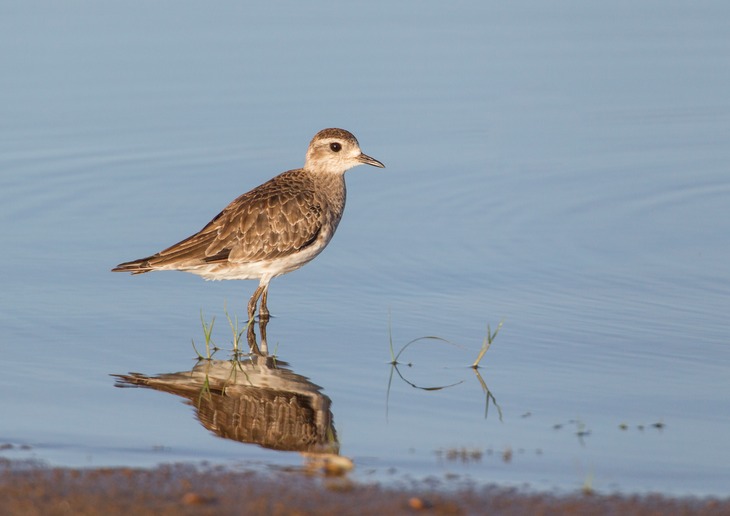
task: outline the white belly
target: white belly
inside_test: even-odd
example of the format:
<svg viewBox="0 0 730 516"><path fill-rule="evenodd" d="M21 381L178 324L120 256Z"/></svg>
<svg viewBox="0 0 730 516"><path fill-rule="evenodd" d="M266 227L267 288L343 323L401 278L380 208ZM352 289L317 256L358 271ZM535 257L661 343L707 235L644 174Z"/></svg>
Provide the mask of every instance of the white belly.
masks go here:
<svg viewBox="0 0 730 516"><path fill-rule="evenodd" d="M178 270L183 270L200 276L207 280L230 280L263 279L269 280L274 277L293 271L301 267L313 259L326 247L318 242L301 251L275 259L255 262L246 262L240 263L229 261L220 263L200 265Z"/></svg>

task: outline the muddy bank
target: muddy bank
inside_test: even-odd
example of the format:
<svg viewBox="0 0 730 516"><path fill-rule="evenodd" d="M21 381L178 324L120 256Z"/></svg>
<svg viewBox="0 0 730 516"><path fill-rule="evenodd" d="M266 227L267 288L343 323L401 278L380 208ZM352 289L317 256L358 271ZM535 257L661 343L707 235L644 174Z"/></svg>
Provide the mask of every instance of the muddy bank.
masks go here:
<svg viewBox="0 0 730 516"><path fill-rule="evenodd" d="M442 514L539 515L543 514L642 515L730 515L730 499L669 498L656 495L647 496L563 495L538 494L497 487L472 488L450 493L432 493L426 488L391 489L352 483L345 478L330 478L282 472L273 473L233 472L218 469L202 470L186 465L164 466L149 470L123 468L93 469L43 468L38 466L7 461L0 463L0 515L102 514L107 515L264 514L279 515Z"/></svg>

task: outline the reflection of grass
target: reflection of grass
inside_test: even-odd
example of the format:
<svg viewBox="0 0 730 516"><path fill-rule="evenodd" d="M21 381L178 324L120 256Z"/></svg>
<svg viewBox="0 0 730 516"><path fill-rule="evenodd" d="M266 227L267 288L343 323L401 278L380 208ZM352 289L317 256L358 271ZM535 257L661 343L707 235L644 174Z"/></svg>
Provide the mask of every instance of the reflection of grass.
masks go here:
<svg viewBox="0 0 730 516"><path fill-rule="evenodd" d="M388 405L394 371L407 384L414 388L426 391L434 391L439 390L457 385L464 381L449 385L433 386L419 386L403 377L398 367L401 363L399 359L401 355L408 347L417 342L427 340L432 340L454 345L450 342L442 338L434 336L425 336L414 339L408 342L395 354L393 345L391 321L389 316L389 346L391 357L391 362L389 363L391 367L386 394L386 419L388 415ZM410 367L414 364L408 363L407 366Z"/></svg>
<svg viewBox="0 0 730 516"><path fill-rule="evenodd" d="M406 379L401 372L398 366L403 364L400 360L401 356L407 348L418 342L427 340L440 342L459 347L455 344L441 337L431 335L417 338L410 341L403 345L397 353L395 351L392 334L392 323L389 315L388 325L389 335L389 345L391 360L389 363L391 366L386 395L386 418L388 413L388 402L390 394L394 371L407 384L414 388L426 391L435 391L455 386L464 382L462 381L447 385L431 386L420 386ZM485 418L487 417L490 401L497 409L499 413L499 420L503 421L503 416L501 408L479 372L479 364L494 341L503 324L503 320L498 325L494 332L492 332L489 323L487 327L487 334L484 340L480 351L476 359L470 367L473 368L479 382L486 397L485 412ZM410 362L404 365L411 367L414 365Z"/></svg>
<svg viewBox="0 0 730 516"><path fill-rule="evenodd" d="M484 339L482 346L478 355L471 367L475 369L479 368L479 364L493 342L502 326L504 321L501 321L498 325L496 329L492 334L490 326L488 323L487 330L487 334Z"/></svg>
<svg viewBox="0 0 730 516"><path fill-rule="evenodd" d="M462 381L447 385L429 386L420 386L406 379L401 373L398 367L399 363L397 360L403 350L410 344L419 340L425 339L428 337L423 337L410 342L405 345L397 355L393 356L393 360L390 364L391 368L386 393L386 418L388 414L388 405L394 372L396 372L401 379L407 384L416 389L427 391L436 391L458 385L464 382ZM408 364L409 368L413 364ZM391 354L392 352L392 344L391 346Z"/></svg>
<svg viewBox="0 0 730 516"><path fill-rule="evenodd" d="M197 405L199 409L203 401L209 402L213 401L213 396L226 396L227 387L238 383L238 375L239 371L243 374L250 385L252 385L247 374L239 355L234 353L230 359L226 361L221 360L214 362L212 359L200 358L198 364L202 365L204 369L202 372L204 379L198 394ZM220 369L220 365L226 362L231 365L229 373L227 378L221 380ZM216 367L217 372L211 379L210 372L210 367Z"/></svg>
<svg viewBox="0 0 730 516"><path fill-rule="evenodd" d="M501 408L496 399L489 388L476 367L473 369L486 397L485 404L485 410L484 414L485 420L488 416L489 403L490 399L496 408L497 408L499 416L499 420L503 422L503 414Z"/></svg>
<svg viewBox="0 0 730 516"><path fill-rule="evenodd" d="M201 407L203 399L206 399L206 401L212 401L212 396L208 374L205 374L205 378L200 390L198 397L197 404L198 410Z"/></svg>

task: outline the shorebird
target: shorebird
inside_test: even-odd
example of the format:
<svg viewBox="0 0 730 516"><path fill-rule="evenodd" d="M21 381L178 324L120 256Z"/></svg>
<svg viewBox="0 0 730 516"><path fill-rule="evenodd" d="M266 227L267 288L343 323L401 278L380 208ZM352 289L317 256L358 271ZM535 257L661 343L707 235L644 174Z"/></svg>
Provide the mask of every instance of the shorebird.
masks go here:
<svg viewBox="0 0 730 516"><path fill-rule="evenodd" d="M346 198L345 172L361 163L384 168L381 162L361 152L357 139L348 130L329 128L318 132L310 142L303 168L286 171L235 199L197 233L151 256L117 265L112 271L139 274L157 270L177 270L197 274L207 280L258 279L259 283L248 303L248 318L253 319L260 298L259 318L265 320L269 318L267 303L269 283L273 278L298 269L316 257L329 243L342 217Z"/></svg>

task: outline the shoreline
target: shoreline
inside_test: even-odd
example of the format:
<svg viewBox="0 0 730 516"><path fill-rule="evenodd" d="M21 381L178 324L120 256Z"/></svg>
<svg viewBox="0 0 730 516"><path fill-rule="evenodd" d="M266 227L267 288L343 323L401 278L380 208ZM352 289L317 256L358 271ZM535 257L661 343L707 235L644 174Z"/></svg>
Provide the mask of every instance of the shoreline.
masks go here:
<svg viewBox="0 0 730 516"><path fill-rule="evenodd" d="M360 514L450 514L531 515L535 514L710 515L730 514L730 498L671 497L659 494L638 495L572 494L533 493L494 485L433 492L427 486L408 488L394 488L356 483L343 476L328 476L321 473L233 471L220 467L204 469L187 464L164 465L149 469L119 468L82 468L44 467L37 464L0 459L0 513L5 515L62 514L148 515L207 514L289 514L304 515L327 514L351 515Z"/></svg>

